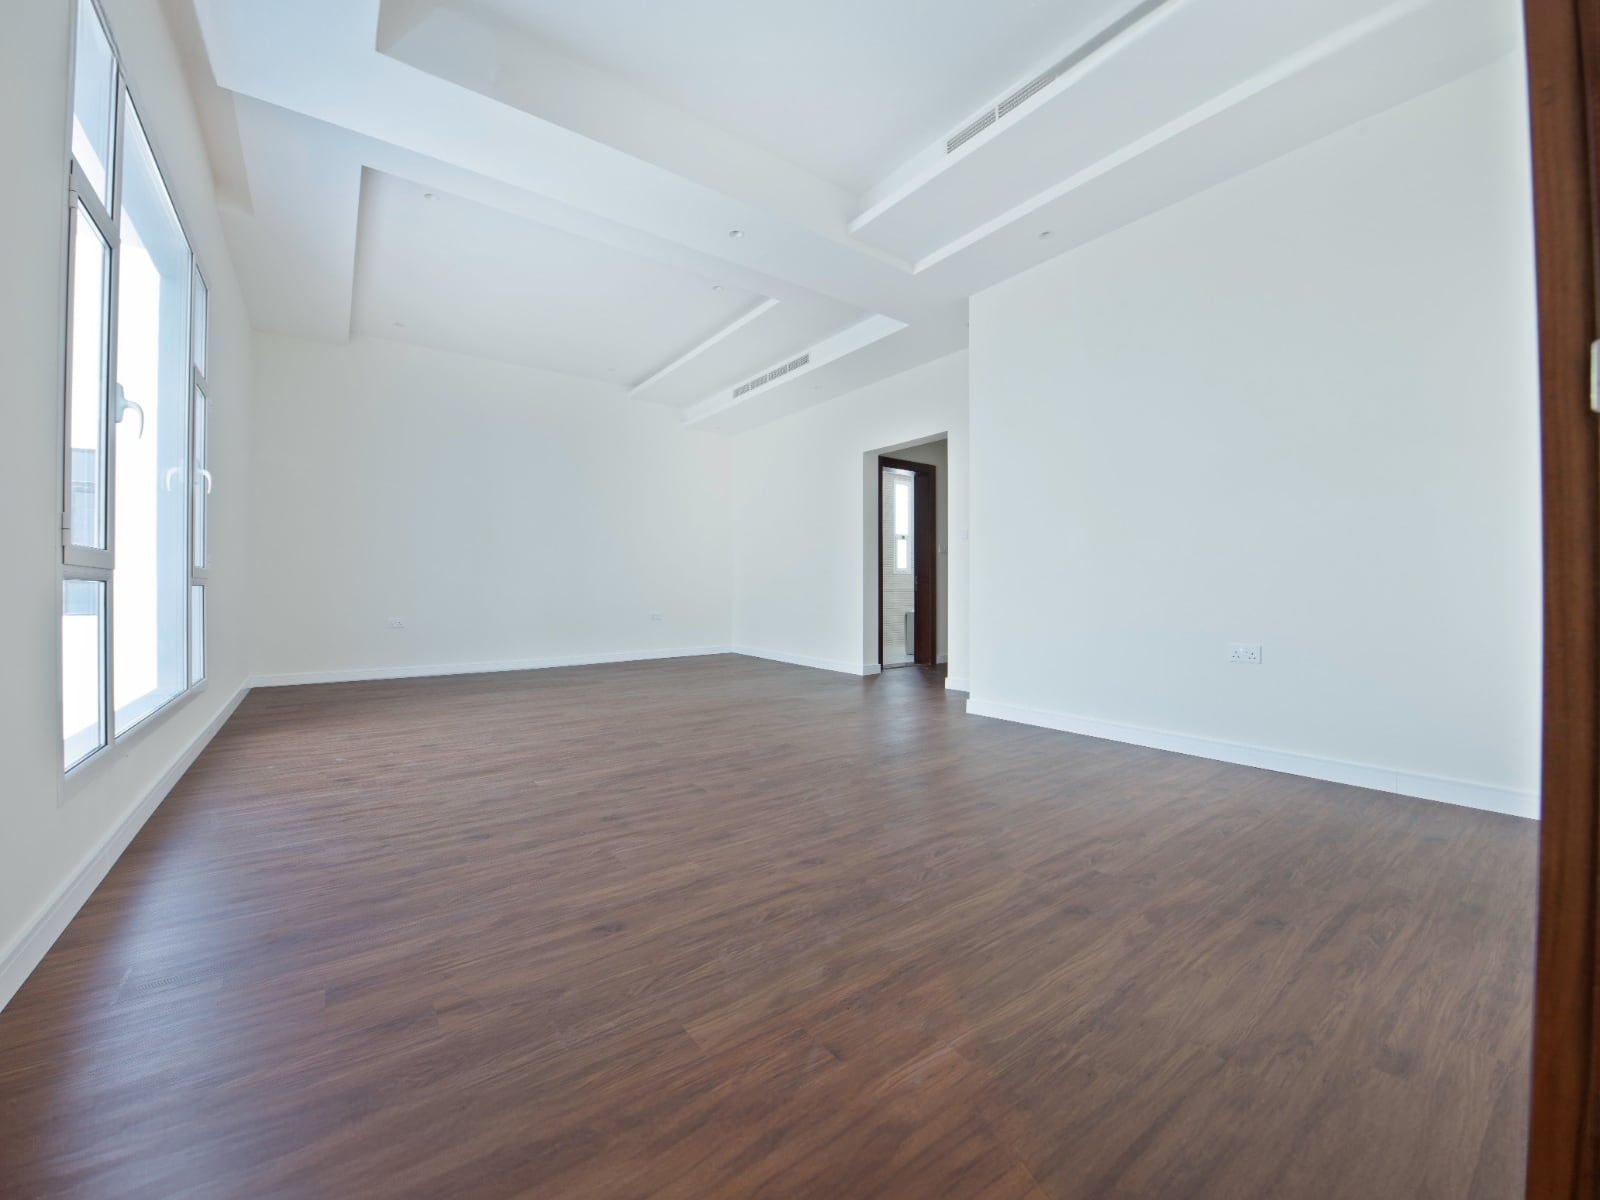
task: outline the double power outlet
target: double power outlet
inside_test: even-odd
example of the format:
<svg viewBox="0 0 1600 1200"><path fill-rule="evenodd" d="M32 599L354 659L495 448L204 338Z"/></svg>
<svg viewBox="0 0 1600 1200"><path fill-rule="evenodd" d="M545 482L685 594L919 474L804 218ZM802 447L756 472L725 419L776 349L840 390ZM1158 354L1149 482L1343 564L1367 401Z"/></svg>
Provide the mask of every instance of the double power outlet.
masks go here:
<svg viewBox="0 0 1600 1200"><path fill-rule="evenodd" d="M1228 662L1255 665L1260 665L1262 661L1262 648L1260 644L1246 643L1229 643Z"/></svg>

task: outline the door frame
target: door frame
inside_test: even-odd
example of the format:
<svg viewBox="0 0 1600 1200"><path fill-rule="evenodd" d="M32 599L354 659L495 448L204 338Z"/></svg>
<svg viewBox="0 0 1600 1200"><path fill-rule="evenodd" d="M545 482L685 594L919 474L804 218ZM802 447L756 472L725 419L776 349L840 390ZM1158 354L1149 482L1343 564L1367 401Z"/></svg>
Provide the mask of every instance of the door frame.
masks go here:
<svg viewBox="0 0 1600 1200"><path fill-rule="evenodd" d="M885 669L883 649L883 589L884 585L883 502L882 474L886 468L912 471L918 478L914 493L912 528L912 569L916 590L914 645L911 649L914 665L937 665L937 547L929 554L927 547L937 540L936 469L934 465L881 454L877 456L876 482L878 551L877 556L877 660L880 670Z"/></svg>
<svg viewBox="0 0 1600 1200"><path fill-rule="evenodd" d="M1533 176L1540 369L1544 571L1544 697L1537 953L1526 1196L1531 1200L1593 1200L1600 1191L1600 871L1600 480L1600 428L1590 399L1591 343L1600 332L1600 165L1600 0L1524 0Z"/></svg>

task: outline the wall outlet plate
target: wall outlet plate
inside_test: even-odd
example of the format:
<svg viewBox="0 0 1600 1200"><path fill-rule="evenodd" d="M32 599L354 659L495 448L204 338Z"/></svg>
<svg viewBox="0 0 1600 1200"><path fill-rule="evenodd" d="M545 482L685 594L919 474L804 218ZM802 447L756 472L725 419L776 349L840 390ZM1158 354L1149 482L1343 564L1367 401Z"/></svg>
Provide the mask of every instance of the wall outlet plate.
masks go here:
<svg viewBox="0 0 1600 1200"><path fill-rule="evenodd" d="M391 630L403 630L405 627L404 621L400 618L396 617L390 617L387 622L387 628Z"/></svg>
<svg viewBox="0 0 1600 1200"><path fill-rule="evenodd" d="M1260 665L1262 661L1262 648L1260 644L1244 643L1230 643L1228 661L1235 663L1241 663L1255 665Z"/></svg>

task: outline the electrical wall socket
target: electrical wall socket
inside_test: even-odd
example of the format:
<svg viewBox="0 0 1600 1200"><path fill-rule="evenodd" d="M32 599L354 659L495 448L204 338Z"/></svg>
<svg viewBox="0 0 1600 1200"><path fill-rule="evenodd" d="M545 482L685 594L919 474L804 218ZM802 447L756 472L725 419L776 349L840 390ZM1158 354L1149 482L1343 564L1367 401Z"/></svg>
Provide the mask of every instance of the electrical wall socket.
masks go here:
<svg viewBox="0 0 1600 1200"><path fill-rule="evenodd" d="M1230 662L1260 665L1262 661L1262 648L1260 644L1242 643L1230 643L1228 659Z"/></svg>
<svg viewBox="0 0 1600 1200"><path fill-rule="evenodd" d="M663 614L659 612L652 612L648 615L651 622L661 622L663 619Z"/></svg>
<svg viewBox="0 0 1600 1200"><path fill-rule="evenodd" d="M405 629L404 621L400 618L396 617L390 617L387 622L387 628L390 630L401 630Z"/></svg>

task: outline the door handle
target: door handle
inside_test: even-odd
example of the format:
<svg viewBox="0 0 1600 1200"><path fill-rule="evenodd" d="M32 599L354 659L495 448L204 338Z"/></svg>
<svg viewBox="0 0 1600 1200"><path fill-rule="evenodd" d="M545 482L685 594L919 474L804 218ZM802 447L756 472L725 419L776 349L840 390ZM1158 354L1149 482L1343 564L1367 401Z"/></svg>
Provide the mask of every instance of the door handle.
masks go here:
<svg viewBox="0 0 1600 1200"><path fill-rule="evenodd" d="M142 439L145 426L145 414L142 406L128 399L122 385L117 384L117 400L115 408L114 422L120 424L127 412L131 410L138 414L139 421L139 428L136 437Z"/></svg>

